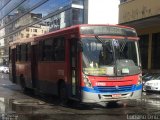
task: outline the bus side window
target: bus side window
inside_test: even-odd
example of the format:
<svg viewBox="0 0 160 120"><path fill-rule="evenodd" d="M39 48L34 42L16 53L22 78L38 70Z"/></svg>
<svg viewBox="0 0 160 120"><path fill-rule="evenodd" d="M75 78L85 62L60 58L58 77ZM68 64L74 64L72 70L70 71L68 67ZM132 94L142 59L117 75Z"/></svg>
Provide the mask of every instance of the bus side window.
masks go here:
<svg viewBox="0 0 160 120"><path fill-rule="evenodd" d="M41 61L43 60L43 55L44 57L43 53L44 54L43 50L44 52L43 47L43 43L45 42L41 41L40 41L38 45L38 60Z"/></svg>
<svg viewBox="0 0 160 120"><path fill-rule="evenodd" d="M16 61L20 61L21 59L21 54L20 56L21 50L21 46L19 44L16 48Z"/></svg>
<svg viewBox="0 0 160 120"><path fill-rule="evenodd" d="M44 50L43 48L44 52L43 60L48 61L52 61L53 60L52 56L53 48L53 40L51 39L47 39L49 40L45 40L44 43Z"/></svg>
<svg viewBox="0 0 160 120"><path fill-rule="evenodd" d="M27 59L27 46L28 45L25 44L21 45L21 50L20 54L21 58L21 61L26 61Z"/></svg>
<svg viewBox="0 0 160 120"><path fill-rule="evenodd" d="M29 43L27 46L27 53L26 60L29 61L31 60L31 45Z"/></svg>
<svg viewBox="0 0 160 120"><path fill-rule="evenodd" d="M65 59L65 47L64 43L65 43L64 37L58 37L60 38L55 38L53 45L55 47L53 47L54 49L53 52L54 50L53 54L56 62L57 61L64 61Z"/></svg>
<svg viewBox="0 0 160 120"><path fill-rule="evenodd" d="M9 62L11 62L12 50L10 46L9 49Z"/></svg>

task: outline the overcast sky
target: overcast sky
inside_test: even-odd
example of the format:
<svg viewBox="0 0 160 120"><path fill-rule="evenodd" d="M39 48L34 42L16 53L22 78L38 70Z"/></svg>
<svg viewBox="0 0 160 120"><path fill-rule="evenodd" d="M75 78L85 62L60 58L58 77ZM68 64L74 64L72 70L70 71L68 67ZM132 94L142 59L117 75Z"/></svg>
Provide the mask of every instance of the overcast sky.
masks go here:
<svg viewBox="0 0 160 120"><path fill-rule="evenodd" d="M99 24L97 23L106 24L118 24L118 20L119 8L118 6L120 2L119 0L89 0L89 17L88 22L91 24Z"/></svg>

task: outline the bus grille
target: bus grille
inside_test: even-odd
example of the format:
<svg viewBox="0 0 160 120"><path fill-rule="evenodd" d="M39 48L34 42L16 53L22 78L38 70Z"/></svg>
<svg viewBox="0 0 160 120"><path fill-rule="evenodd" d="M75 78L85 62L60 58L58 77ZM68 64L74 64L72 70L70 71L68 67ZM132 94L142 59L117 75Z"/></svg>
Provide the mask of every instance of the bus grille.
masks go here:
<svg viewBox="0 0 160 120"><path fill-rule="evenodd" d="M98 90L100 92L127 92L132 90L132 85L128 86L117 86L119 87L113 86L97 86L96 85L95 90Z"/></svg>

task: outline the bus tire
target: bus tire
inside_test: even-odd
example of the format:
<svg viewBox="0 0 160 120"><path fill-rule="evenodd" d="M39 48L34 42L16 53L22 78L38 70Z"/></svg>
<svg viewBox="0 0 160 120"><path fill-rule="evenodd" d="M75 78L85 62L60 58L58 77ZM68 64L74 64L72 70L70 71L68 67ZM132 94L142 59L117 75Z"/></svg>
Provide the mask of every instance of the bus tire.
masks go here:
<svg viewBox="0 0 160 120"><path fill-rule="evenodd" d="M60 101L62 104L66 104L68 102L68 98L66 85L64 81L61 81L59 85L59 95Z"/></svg>

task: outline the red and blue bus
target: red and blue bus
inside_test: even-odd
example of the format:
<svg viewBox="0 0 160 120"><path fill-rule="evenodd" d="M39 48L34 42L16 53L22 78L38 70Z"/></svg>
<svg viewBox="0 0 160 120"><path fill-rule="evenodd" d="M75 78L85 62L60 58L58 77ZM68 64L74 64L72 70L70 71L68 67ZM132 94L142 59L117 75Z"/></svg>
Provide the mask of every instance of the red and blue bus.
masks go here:
<svg viewBox="0 0 160 120"><path fill-rule="evenodd" d="M140 55L139 51L138 42L139 39L136 32L133 28L123 26L115 25L88 25L84 24L82 25L78 25L51 32L40 36L23 40L18 40L10 43L10 77L11 81L15 83L20 85L24 90L28 88L48 94L59 95L62 100L71 99L77 100L86 103L93 103L104 102L117 101L127 99L137 99L141 98L142 84L142 76Z"/></svg>

